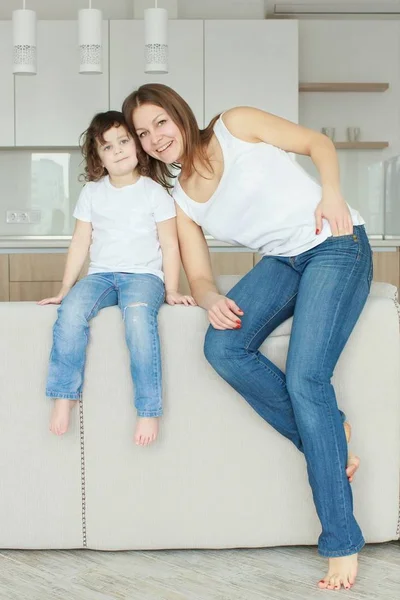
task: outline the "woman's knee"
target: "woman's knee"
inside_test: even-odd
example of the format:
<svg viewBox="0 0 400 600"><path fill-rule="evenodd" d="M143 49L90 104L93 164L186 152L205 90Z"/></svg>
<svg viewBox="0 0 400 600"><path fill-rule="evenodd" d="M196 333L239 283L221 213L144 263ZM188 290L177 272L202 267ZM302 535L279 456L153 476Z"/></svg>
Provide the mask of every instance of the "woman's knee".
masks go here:
<svg viewBox="0 0 400 600"><path fill-rule="evenodd" d="M205 337L204 348L204 354L209 363L218 371L222 369L225 371L235 368L235 357L237 357L240 345L237 340L232 339L232 330L217 330L210 326Z"/></svg>

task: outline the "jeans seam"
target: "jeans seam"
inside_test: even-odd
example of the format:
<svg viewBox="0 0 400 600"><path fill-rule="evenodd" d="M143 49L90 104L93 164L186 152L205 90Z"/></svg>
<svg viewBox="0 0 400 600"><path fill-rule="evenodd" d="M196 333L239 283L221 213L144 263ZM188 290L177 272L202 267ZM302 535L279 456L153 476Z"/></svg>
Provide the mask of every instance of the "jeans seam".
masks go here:
<svg viewBox="0 0 400 600"><path fill-rule="evenodd" d="M355 270L360 252L360 247L356 258L354 261L353 267L350 272L345 285L342 290L339 300L337 304L334 317L332 320L331 332L328 340L323 358L320 364L322 370L325 363L329 345L333 335L334 325L337 321L338 309L341 300L347 288L353 274ZM346 509L346 503L344 499L344 488L342 478L339 481L339 486L343 508L343 512L345 516L346 531L350 546L351 540L351 536L349 526L349 516ZM336 435L334 435L335 441L336 458L339 464L340 464L339 450ZM329 403L326 402L326 397L324 391L323 392L325 406L329 407ZM329 411L330 422L332 423L332 415ZM323 385L321 389L325 389Z"/></svg>
<svg viewBox="0 0 400 600"><path fill-rule="evenodd" d="M87 321L91 320L92 316L96 309L99 305L113 289L114 286L111 286L105 290L97 300L89 312L88 316L86 318Z"/></svg>
<svg viewBox="0 0 400 600"><path fill-rule="evenodd" d="M138 416L147 417L157 417L162 415L162 385L161 380L162 376L161 359L161 354L160 341L159 344L159 350L157 353L157 346L156 339L159 340L158 323L158 316L159 312L165 292L164 284L160 280L162 287L162 291L157 295L155 303L147 304L151 320L151 324L152 330L150 331L152 352L153 357L152 362L152 378L156 380L155 383L156 393L160 408L154 411L141 411L137 409L137 399L135 396L134 401ZM125 312L129 305L123 307L121 303L121 296L120 291L117 287L118 306L123 314L123 320L126 328ZM132 380L134 385L136 384L132 375ZM129 352L132 357L131 352L129 347Z"/></svg>

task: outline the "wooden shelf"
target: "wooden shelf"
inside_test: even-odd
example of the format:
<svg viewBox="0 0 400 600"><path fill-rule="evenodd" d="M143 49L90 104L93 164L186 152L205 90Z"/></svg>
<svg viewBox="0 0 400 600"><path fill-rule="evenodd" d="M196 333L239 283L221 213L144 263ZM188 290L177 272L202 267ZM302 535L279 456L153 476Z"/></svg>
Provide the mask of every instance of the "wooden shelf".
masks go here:
<svg viewBox="0 0 400 600"><path fill-rule="evenodd" d="M313 83L303 82L299 84L299 91L302 92L385 92L389 87L389 83Z"/></svg>
<svg viewBox="0 0 400 600"><path fill-rule="evenodd" d="M390 144L387 142L334 142L336 149L360 150L375 150L387 148Z"/></svg>

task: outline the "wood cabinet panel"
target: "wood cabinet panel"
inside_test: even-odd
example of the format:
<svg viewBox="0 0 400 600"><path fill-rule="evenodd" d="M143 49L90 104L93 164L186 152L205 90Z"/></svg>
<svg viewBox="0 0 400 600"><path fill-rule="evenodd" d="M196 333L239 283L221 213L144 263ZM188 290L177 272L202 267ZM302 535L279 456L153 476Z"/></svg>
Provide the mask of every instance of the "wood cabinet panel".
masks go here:
<svg viewBox="0 0 400 600"><path fill-rule="evenodd" d="M0 301L9 301L9 256L5 254L0 256Z"/></svg>
<svg viewBox="0 0 400 600"><path fill-rule="evenodd" d="M56 253L40 254L14 254L10 255L10 282L41 282L62 281L67 257L67 252L60 254ZM89 257L87 257L79 277L79 279L87 275L89 264Z"/></svg>
<svg viewBox="0 0 400 600"><path fill-rule="evenodd" d="M374 271L373 280L377 282L383 282L390 283L399 287L400 281L400 257L399 250L394 251L375 251L373 254L373 259Z"/></svg>
<svg viewBox="0 0 400 600"><path fill-rule="evenodd" d="M42 254L14 254L10 255L10 282L41 282L62 281L67 253L58 254L56 253Z"/></svg>
<svg viewBox="0 0 400 600"><path fill-rule="evenodd" d="M54 296L59 292L61 285L61 281L48 281L44 282L10 282L10 301L38 301L45 298Z"/></svg>

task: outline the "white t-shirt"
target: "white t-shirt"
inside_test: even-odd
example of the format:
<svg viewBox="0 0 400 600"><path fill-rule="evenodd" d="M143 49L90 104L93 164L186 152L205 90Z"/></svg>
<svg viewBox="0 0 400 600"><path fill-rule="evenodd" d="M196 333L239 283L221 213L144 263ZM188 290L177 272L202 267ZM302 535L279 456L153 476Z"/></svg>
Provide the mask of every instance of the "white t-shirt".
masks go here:
<svg viewBox="0 0 400 600"><path fill-rule="evenodd" d="M148 273L153 274L164 280L162 269L162 253L158 238L156 223L176 217L174 201L168 193L158 184L146 177L140 177L136 183L119 188L114 187L110 182L109 177L105 176L100 181L87 183L82 190L73 215L77 219L91 223L93 228L91 245L89 274L104 272Z"/></svg>
<svg viewBox="0 0 400 600"><path fill-rule="evenodd" d="M324 218L322 232L316 236L315 210L322 197L321 186L286 152L272 145L263 142L251 143L242 140L232 135L220 117L213 128L221 147L224 161L224 168L221 180L216 190L210 199L204 203L194 202L184 191L177 180L173 193L174 199L188 216L216 239L245 246L264 255L281 256L296 256L320 244L332 235L328 222ZM364 224L363 220L356 210L349 207L354 225Z"/></svg>

